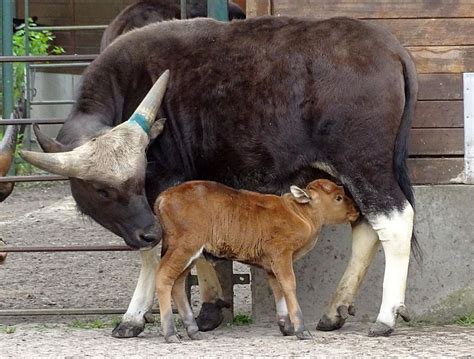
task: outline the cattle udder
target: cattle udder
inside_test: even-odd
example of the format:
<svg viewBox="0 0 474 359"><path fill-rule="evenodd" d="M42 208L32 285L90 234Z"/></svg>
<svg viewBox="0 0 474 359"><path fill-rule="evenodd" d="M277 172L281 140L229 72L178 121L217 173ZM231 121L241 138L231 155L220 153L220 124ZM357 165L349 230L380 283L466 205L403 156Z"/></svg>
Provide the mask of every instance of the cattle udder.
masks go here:
<svg viewBox="0 0 474 359"><path fill-rule="evenodd" d="M303 256L314 247L322 225L355 222L359 215L352 200L345 195L343 188L328 180L321 179L312 182L304 189L291 185L291 192L280 196L264 194L242 190L236 190L215 182L201 181L188 182L163 192L155 203L155 212L160 218L164 230L162 256L157 270L156 285L160 309L163 334L167 342L179 342L172 320L171 301L172 296L181 316L188 335L192 339L202 339L185 292L185 280L195 260L202 254L208 258L232 259L262 268L267 272L269 282L274 294L277 308L277 322L283 335L295 335L300 339L308 339L312 336L304 327L303 317L296 296L296 286L292 263Z"/></svg>

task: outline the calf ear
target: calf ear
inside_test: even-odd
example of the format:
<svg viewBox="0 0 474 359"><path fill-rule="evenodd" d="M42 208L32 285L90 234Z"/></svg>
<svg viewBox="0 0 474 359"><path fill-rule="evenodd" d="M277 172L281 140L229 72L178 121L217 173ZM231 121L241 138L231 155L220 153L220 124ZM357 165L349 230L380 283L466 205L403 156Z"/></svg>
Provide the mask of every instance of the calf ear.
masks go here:
<svg viewBox="0 0 474 359"><path fill-rule="evenodd" d="M311 198L308 193L304 190L294 185L293 184L290 188L291 193L297 202L302 204L310 202Z"/></svg>
<svg viewBox="0 0 474 359"><path fill-rule="evenodd" d="M338 185L333 182L328 180L323 179L321 180L317 180L315 181L320 188L324 190L323 191L329 194L336 190L336 189L340 188L342 189L342 193L344 193L344 192L343 188L338 186Z"/></svg>

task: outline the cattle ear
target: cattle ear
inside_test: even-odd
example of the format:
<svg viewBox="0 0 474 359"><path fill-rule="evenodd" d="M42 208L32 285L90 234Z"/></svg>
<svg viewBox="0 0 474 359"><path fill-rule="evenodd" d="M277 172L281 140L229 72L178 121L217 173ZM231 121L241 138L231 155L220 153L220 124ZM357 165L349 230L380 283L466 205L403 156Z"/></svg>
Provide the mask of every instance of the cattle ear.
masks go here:
<svg viewBox="0 0 474 359"><path fill-rule="evenodd" d="M158 137L163 131L166 120L165 118L161 118L161 119L156 120L151 127L149 134L149 138L151 142L152 141Z"/></svg>
<svg viewBox="0 0 474 359"><path fill-rule="evenodd" d="M303 203L302 204L310 202L311 198L309 194L304 190L294 185L293 184L290 188L291 193L296 201L299 203Z"/></svg>

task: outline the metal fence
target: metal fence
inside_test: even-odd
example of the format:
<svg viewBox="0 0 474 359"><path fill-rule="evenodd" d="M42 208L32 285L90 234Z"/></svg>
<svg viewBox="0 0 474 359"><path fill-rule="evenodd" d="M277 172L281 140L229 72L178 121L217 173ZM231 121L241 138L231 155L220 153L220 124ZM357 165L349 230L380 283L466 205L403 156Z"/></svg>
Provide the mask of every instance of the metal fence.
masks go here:
<svg viewBox="0 0 474 359"><path fill-rule="evenodd" d="M16 119L5 119L0 121L0 125L62 124L66 120L63 118L42 118L34 119L30 118L30 110L32 105L70 104L75 101L57 101L53 100L41 101L32 101L31 74L31 69L66 67L85 67L99 55L70 55L36 56L12 56L12 13L11 0L3 1L2 22L3 35L2 42L3 56L0 56L0 62L2 66L3 82L3 118L9 118L13 110L13 102L12 63L21 62L26 64L25 88L26 118ZM64 308L60 309L6 309L0 310L0 316L45 315L58 315L119 314L124 313L126 309L87 309L83 308L79 309ZM132 249L126 246L98 246L24 247L5 246L1 248L2 252L13 253L50 252L56 253L67 252L131 251ZM250 284L250 274L234 274L232 268L232 262L224 262L218 265L218 270L224 292L224 297L232 304L233 290L233 284ZM106 29L105 25L91 26L87 25L79 26L40 26L30 27L28 22L29 14L29 0L24 0L25 18L25 53L29 54L29 32L46 30L51 31L66 31L99 30ZM6 177L0 177L0 182L23 182L56 181L68 180L64 177L52 175L38 175L22 176L10 175ZM218 20L227 21L227 0L208 0L208 15ZM186 19L186 0L181 0L181 17ZM190 286L198 284L196 276L190 276L188 280L188 296ZM25 137L29 138L31 133L27 132ZM25 142L26 146L30 146L29 142Z"/></svg>

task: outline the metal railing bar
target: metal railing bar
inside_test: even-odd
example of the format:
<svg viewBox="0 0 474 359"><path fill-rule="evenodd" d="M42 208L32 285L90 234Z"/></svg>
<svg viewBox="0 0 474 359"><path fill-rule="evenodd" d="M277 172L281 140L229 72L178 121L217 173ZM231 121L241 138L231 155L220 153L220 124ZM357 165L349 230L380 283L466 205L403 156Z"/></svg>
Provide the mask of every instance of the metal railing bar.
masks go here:
<svg viewBox="0 0 474 359"><path fill-rule="evenodd" d="M36 119L26 118L24 119L1 119L0 121L0 125L4 125L19 124L21 125L26 124L62 124L67 120L64 118L40 118Z"/></svg>
<svg viewBox="0 0 474 359"><path fill-rule="evenodd" d="M29 27L29 31L65 31L96 30L103 30L107 28L107 25L71 25L69 26L37 26Z"/></svg>
<svg viewBox="0 0 474 359"><path fill-rule="evenodd" d="M52 181L57 181L68 180L68 178L60 176L54 175L33 175L29 176L12 176L0 177L0 183L5 182L31 182Z"/></svg>
<svg viewBox="0 0 474 359"><path fill-rule="evenodd" d="M85 67L89 65L91 63L89 62L83 62L77 63L71 62L73 63L64 63L44 64L34 64L30 65L30 68L38 69L42 68L71 67Z"/></svg>
<svg viewBox="0 0 474 359"><path fill-rule="evenodd" d="M133 251L134 249L124 245L106 245L84 246L7 246L9 245L0 247L1 252L22 253L45 252L91 252L114 251Z"/></svg>
<svg viewBox="0 0 474 359"><path fill-rule="evenodd" d="M120 314L124 314L127 309L123 308L102 308L104 309L96 308L49 308L45 309L8 309L0 310L0 316L36 316L59 315L99 315ZM160 314L159 309L152 309L152 314ZM177 313L177 310L173 310L173 313Z"/></svg>
<svg viewBox="0 0 474 359"><path fill-rule="evenodd" d="M68 62L75 61L92 61L99 55L91 54L85 55L62 55L28 56L0 56L0 63L19 62L59 62L70 61Z"/></svg>
<svg viewBox="0 0 474 359"><path fill-rule="evenodd" d="M38 101L32 101L31 100L30 105L62 105L73 104L77 101L71 100L42 100Z"/></svg>

